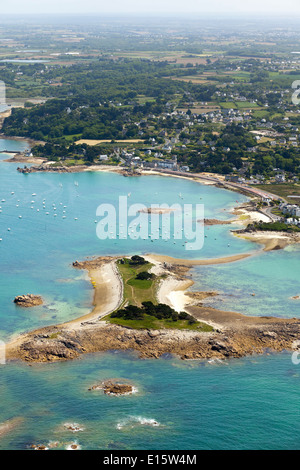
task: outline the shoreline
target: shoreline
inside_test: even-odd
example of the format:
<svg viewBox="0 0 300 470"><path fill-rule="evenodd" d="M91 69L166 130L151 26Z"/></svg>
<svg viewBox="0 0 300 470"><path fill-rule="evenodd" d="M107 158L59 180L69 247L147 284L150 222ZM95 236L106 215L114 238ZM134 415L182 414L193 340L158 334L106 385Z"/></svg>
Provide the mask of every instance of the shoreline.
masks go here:
<svg viewBox="0 0 300 470"><path fill-rule="evenodd" d="M18 136L8 136L2 133L0 133L0 139L4 140L8 140L21 141L28 143L29 143L30 146L42 144L41 145L47 143L43 141L38 141L31 138L29 138Z"/></svg>
<svg viewBox="0 0 300 470"><path fill-rule="evenodd" d="M264 247L263 251L267 252L272 251L280 250L285 248L290 245L299 244L300 242L300 233L291 233L291 234L284 232L261 231L255 232L243 232L231 231L236 237L263 245Z"/></svg>
<svg viewBox="0 0 300 470"><path fill-rule="evenodd" d="M102 257L74 263L74 268L87 270L95 289L93 303L94 307L91 313L62 324L41 328L18 336L7 345L7 361L20 360L30 363L52 362L75 359L86 353L102 352L112 350L135 350L141 358L158 358L167 353L175 355L183 359L237 358L253 354L263 354L267 348L277 352L293 349L295 340L300 334L300 319L293 318L287 319L272 317L253 317L234 312L223 311L200 304L198 301L218 294L213 292L195 292L187 290L195 283L187 275L191 267L174 264L166 266L164 261L158 260L155 255L148 255L147 259L154 264L153 271L167 276L161 281L157 294L158 302L165 302L179 311L183 309L200 321L206 323L215 329L211 332L200 332L188 330L167 329L153 330L138 330L111 324L103 320L104 316L120 306L123 298L123 291L114 284L120 279L115 263L120 257Z"/></svg>
<svg viewBox="0 0 300 470"><path fill-rule="evenodd" d="M76 265L76 261L73 265L76 269L83 269L87 271L91 283L94 289L93 300L93 310L89 313L74 320L62 324L62 326L72 327L74 329L79 328L84 322L92 323L110 314L120 306L123 300L123 283L119 272L116 265L116 259L108 257L107 259L101 258L96 261L86 261Z"/></svg>
<svg viewBox="0 0 300 470"><path fill-rule="evenodd" d="M249 223L258 221L267 222L271 220L268 215L256 210L251 204L254 198L261 197L254 191L251 195L251 189L228 185L224 180L223 175L203 175L191 173L190 175L177 174L164 171L150 170L141 170L138 175L127 175L124 167L103 165L85 165L83 166L60 167L46 168L40 168L32 171L51 172L56 172L61 173L66 172L70 173L85 172L89 171L94 172L109 172L134 177L139 176L156 175L191 180L204 185L212 185L230 191L245 195L250 199L248 202L240 204L229 211L234 215L239 217L227 220L207 219L206 225L240 225L244 227ZM281 233L273 232L264 232L264 236L253 236L251 235L243 236L234 230L231 231L234 235L265 246L265 251L270 251L284 248L290 244L298 243L298 240L285 234L284 241ZM4 161L9 162L20 162L24 163L25 160L16 156ZM182 263L189 265L193 264L202 265L200 261L195 262L182 259ZM29 159L25 159L29 163L37 163L37 159L33 158ZM238 256L243 256L239 259L243 259L251 255L237 255L236 260ZM224 263L231 261L224 258ZM269 240L273 237L273 241ZM212 260L211 264L215 264Z"/></svg>

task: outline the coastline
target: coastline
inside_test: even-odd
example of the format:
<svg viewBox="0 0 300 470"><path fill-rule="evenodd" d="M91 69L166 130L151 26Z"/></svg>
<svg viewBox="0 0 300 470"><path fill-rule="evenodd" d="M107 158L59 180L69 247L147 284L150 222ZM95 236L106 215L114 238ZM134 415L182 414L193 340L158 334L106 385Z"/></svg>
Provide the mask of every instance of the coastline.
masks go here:
<svg viewBox="0 0 300 470"><path fill-rule="evenodd" d="M90 281L94 289L93 300L93 310L88 314L76 319L63 324L61 325L75 329L80 327L84 322L92 323L111 313L121 305L123 298L123 283L116 265L116 259L108 257L76 264L76 262L73 264L75 268L87 270Z"/></svg>
<svg viewBox="0 0 300 470"><path fill-rule="evenodd" d="M208 333L200 333L196 331L170 330L134 330L105 322L102 318L121 306L123 295L123 284L115 262L120 257L101 257L74 264L75 268L86 269L94 287L93 308L90 313L66 323L38 329L18 336L7 345L7 360L20 359L29 362L51 362L76 358L85 353L117 349L124 350L135 349L141 357L159 357L165 353L175 354L184 359L201 359L239 357L251 354L263 353L267 348L277 351L293 348L294 338L300 335L300 319L280 319L273 317L252 317L234 312L226 312L197 304L197 300L202 299L213 293L198 292L196 296L189 295L187 290L194 282L186 276L191 266L214 265L240 261L260 252L280 249L295 241L295 237L269 232L242 235L232 229L232 234L265 245L263 250L214 259L202 260L194 260L178 259L161 255L147 255L154 265L153 269L166 275L166 279L161 281L157 293L158 302L166 303L179 312L184 310L199 320L212 326L215 331ZM232 212L240 218L227 221L225 223L245 226L250 221L256 221L264 215L254 210L251 202L237 206ZM224 185L216 178L212 181L198 175L171 174L167 172L146 171L141 174L191 179L200 183L218 186L228 190L239 190ZM124 173L124 169L120 167L102 166L80 167L80 171L96 171ZM78 167L56 167L37 171L58 171L79 172Z"/></svg>
<svg viewBox="0 0 300 470"><path fill-rule="evenodd" d="M8 136L2 133L0 133L0 139L5 140L9 140L22 141L27 143L31 146L37 145L39 144L43 145L47 142L42 141L38 141L31 138L29 138L18 136Z"/></svg>
<svg viewBox="0 0 300 470"><path fill-rule="evenodd" d="M286 248L287 246L300 243L300 233L273 232L271 231L245 232L240 233L236 231L231 232L237 237L243 239L260 244L264 246L263 251L267 252L270 251L280 250Z"/></svg>
<svg viewBox="0 0 300 470"><path fill-rule="evenodd" d="M228 220L208 219L205 225L239 225L245 227L247 224L260 221L267 222L271 220L268 215L256 210L251 200L257 198L258 194L254 194L249 195L249 189L226 184L222 175L203 175L190 173L188 176L181 174L170 173L166 171L148 170L141 170L139 175L154 175L191 180L204 185L211 185L231 191L239 192L241 194L245 194L250 198L249 202L240 204L234 208L231 212L236 218ZM40 159L24 157L17 155L9 159L5 160L6 162L35 163L45 164L41 167L31 167L31 172L39 171L44 172L55 172L62 173L67 172L71 173L86 172L111 172L134 177L138 175L127 175L126 171L123 167L106 165L91 165L64 167L49 167L45 166L46 162ZM231 230L234 235L265 246L264 251L268 251L282 249L291 244L300 242L297 237L275 232L264 232L259 235L247 234L246 236L242 235L235 230ZM223 263L234 261L248 257L251 254L234 256L233 259L228 258L224 258ZM179 260L184 264L189 266L194 265L202 265L202 261ZM206 264L216 264L212 259L211 262Z"/></svg>

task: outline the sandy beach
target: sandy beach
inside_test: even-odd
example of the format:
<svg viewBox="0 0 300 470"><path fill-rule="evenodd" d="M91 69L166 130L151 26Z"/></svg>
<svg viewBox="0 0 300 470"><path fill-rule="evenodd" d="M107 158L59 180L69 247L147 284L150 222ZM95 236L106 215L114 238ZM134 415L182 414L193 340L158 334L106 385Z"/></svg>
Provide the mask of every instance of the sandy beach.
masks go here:
<svg viewBox="0 0 300 470"><path fill-rule="evenodd" d="M157 299L159 303L167 304L176 311L179 312L184 311L186 306L191 303L191 298L186 295L185 291L195 283L191 280L179 280L173 276L169 276L168 278L162 281L159 286L157 294Z"/></svg>
<svg viewBox="0 0 300 470"><path fill-rule="evenodd" d="M78 267L81 269L86 269L94 289L93 304L94 307L91 313L62 325L73 329L82 327L82 323L87 322L91 323L95 321L98 322L100 319L109 314L118 308L122 302L123 298L123 283L116 265L116 260L104 262L98 266L91 261L84 262Z"/></svg>
<svg viewBox="0 0 300 470"><path fill-rule="evenodd" d="M282 249L289 245L300 243L300 233L273 232L269 231L258 231L256 232L251 232L237 233L233 232L237 237L242 238L246 240L258 243L264 246L263 251L270 251Z"/></svg>
<svg viewBox="0 0 300 470"><path fill-rule="evenodd" d="M40 158L34 157L26 157L26 156L21 154L15 153L9 158L4 160L4 162L15 163L22 163L39 164L39 165L44 163L44 160ZM4 154L6 153L4 152L3 152Z"/></svg>

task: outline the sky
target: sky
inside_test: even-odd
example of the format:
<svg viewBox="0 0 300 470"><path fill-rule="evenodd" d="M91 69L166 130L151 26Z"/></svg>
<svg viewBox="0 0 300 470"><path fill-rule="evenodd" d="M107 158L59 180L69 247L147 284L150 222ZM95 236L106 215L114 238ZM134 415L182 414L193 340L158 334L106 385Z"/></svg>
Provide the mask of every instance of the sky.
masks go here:
<svg viewBox="0 0 300 470"><path fill-rule="evenodd" d="M80 13L117 14L137 14L150 13L154 14L165 13L171 14L186 13L208 13L221 14L226 13L232 15L233 13L240 14L259 14L264 13L270 16L277 15L291 16L300 15L300 0L252 0L248 1L238 0L131 0L23 0L0 0L0 10L1 14L18 14L31 13L42 14L47 13L76 14Z"/></svg>

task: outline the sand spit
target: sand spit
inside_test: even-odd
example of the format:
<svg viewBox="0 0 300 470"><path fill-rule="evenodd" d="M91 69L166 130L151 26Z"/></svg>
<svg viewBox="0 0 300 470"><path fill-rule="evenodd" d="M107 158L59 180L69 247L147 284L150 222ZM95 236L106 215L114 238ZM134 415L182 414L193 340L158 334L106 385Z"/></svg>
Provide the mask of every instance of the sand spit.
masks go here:
<svg viewBox="0 0 300 470"><path fill-rule="evenodd" d="M86 269L90 278L92 284L94 288L93 307L92 312L80 318L67 323L68 328L80 328L83 322L90 322L97 321L117 309L121 304L123 297L123 283L116 265L116 259L109 257L100 257L80 263L76 261L72 265L78 269Z"/></svg>
<svg viewBox="0 0 300 470"><path fill-rule="evenodd" d="M179 259L168 256L152 254L150 255L153 260L163 263L170 264L181 265L186 267L199 266L214 265L221 264L230 263L248 258L248 257L252 256L252 252L247 254L242 254L232 255L227 257L217 258L202 260L197 260Z"/></svg>

